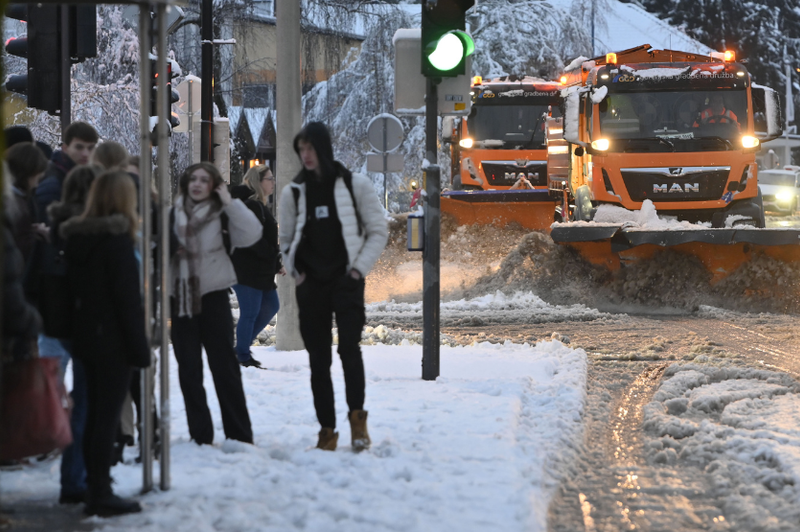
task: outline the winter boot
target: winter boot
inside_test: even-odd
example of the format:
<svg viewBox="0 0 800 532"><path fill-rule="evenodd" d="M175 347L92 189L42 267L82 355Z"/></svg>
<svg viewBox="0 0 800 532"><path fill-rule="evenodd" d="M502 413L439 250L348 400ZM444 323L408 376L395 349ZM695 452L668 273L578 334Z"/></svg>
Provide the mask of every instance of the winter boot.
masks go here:
<svg viewBox="0 0 800 532"><path fill-rule="evenodd" d="M107 493L99 497L89 497L86 505L84 509L84 514L88 516L96 515L102 517L108 517L125 514L141 512L142 509L138 502L131 500L123 499L112 493Z"/></svg>
<svg viewBox="0 0 800 532"><path fill-rule="evenodd" d="M319 437L318 442L316 447L323 450L335 451L338 441L338 432L336 432L331 428L322 428L319 432Z"/></svg>
<svg viewBox="0 0 800 532"><path fill-rule="evenodd" d="M367 418L368 412L363 410L354 410L349 413L348 417L351 428L352 449L357 452L370 448L371 441L367 429Z"/></svg>

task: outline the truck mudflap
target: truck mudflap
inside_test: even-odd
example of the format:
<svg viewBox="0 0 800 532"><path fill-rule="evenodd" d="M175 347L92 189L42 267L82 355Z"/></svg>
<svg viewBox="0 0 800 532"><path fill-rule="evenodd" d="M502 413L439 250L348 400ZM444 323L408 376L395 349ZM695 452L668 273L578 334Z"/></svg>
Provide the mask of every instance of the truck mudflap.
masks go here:
<svg viewBox="0 0 800 532"><path fill-rule="evenodd" d="M671 230L661 231L626 227L622 225L598 225L588 224L553 224L550 235L554 242L574 249L588 262L614 270L632 262L651 258L660 251L668 248L679 253L695 256L711 274L713 283L726 277L757 256L764 255L782 262L800 265L800 229L743 228Z"/></svg>
<svg viewBox="0 0 800 532"><path fill-rule="evenodd" d="M454 217L459 225L481 224L502 227L511 223L516 223L525 228L533 230L549 231L550 227L554 220L556 201L547 189L524 189L526 190L448 191L442 193L440 201L441 211Z"/></svg>

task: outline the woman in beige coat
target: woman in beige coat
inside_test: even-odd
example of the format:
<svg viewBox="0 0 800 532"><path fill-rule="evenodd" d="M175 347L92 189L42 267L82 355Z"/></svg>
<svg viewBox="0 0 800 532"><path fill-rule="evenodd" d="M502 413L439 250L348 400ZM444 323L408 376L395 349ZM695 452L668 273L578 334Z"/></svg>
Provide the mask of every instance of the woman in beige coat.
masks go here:
<svg viewBox="0 0 800 532"><path fill-rule="evenodd" d="M229 288L238 282L229 254L235 248L251 246L261 238L262 226L254 214L239 199L232 199L219 171L212 163L204 162L189 166L179 179L179 193L171 217L171 250L172 342L179 369L179 379L185 402L190 436L197 444L212 444L214 435L213 425L203 385L202 349L205 348L220 405L225 438L253 443L252 430L233 342L233 323L229 299Z"/></svg>

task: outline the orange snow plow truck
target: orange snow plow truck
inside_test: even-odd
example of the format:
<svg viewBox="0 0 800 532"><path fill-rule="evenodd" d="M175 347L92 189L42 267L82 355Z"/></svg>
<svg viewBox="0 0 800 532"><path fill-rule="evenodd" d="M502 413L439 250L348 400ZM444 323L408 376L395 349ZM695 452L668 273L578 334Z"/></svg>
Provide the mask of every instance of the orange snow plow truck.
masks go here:
<svg viewBox="0 0 800 532"><path fill-rule="evenodd" d="M545 124L548 117L559 116L560 92L563 87L558 83L527 77L506 76L487 81L475 76L472 86L472 107L468 117L446 117L443 122L443 140L451 144L451 188L441 194L441 211L453 216L459 224L490 224L501 226L513 221L528 229L548 230L553 221L556 202L549 191L547 176L547 157L545 133Z"/></svg>
<svg viewBox="0 0 800 532"><path fill-rule="evenodd" d="M757 255L766 255L785 262L800 262L800 231L792 229L766 229L755 156L761 142L781 135L779 99L773 90L753 83L747 69L728 52L704 55L668 50L655 50L646 45L588 60L575 60L563 78L564 118L548 119L548 182L553 195L561 198L550 234L554 242L574 248L588 261L615 270L632 261L649 258L664 248L696 256L718 281Z"/></svg>

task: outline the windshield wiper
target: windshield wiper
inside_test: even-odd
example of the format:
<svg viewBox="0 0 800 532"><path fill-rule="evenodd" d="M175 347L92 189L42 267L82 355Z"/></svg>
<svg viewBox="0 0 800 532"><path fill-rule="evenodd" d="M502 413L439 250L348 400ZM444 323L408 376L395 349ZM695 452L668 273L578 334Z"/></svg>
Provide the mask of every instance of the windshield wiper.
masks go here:
<svg viewBox="0 0 800 532"><path fill-rule="evenodd" d="M670 148L670 151L676 151L674 144L670 141L664 138L655 136L656 137L647 137L627 139L619 139L622 140L627 140L629 143L633 141L657 141L664 144Z"/></svg>
<svg viewBox="0 0 800 532"><path fill-rule="evenodd" d="M704 137L699 137L694 140L713 140L724 143L728 150L734 150L733 144L729 140L719 136L702 136Z"/></svg>

